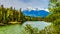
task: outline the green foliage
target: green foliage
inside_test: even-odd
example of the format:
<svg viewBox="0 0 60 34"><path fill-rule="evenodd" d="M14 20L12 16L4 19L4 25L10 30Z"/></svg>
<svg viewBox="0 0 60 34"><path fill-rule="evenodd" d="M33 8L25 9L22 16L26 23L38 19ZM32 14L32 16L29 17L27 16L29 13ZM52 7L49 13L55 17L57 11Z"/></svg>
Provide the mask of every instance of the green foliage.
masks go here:
<svg viewBox="0 0 60 34"><path fill-rule="evenodd" d="M50 10L51 14L45 18L44 17L44 21L50 22L54 22L56 19L60 19L60 0L50 0L49 7L49 12Z"/></svg>
<svg viewBox="0 0 60 34"><path fill-rule="evenodd" d="M52 14L51 13L48 17L44 18L49 22L49 21L52 22L53 25L52 26L53 30L51 31L55 31L50 34L60 34L60 0L50 0L49 7L49 9Z"/></svg>
<svg viewBox="0 0 60 34"><path fill-rule="evenodd" d="M57 34L60 34L60 19L55 20L52 24L52 28L54 28L50 31L54 31L51 33L55 34L53 33Z"/></svg>
<svg viewBox="0 0 60 34"><path fill-rule="evenodd" d="M10 22L16 22L14 21L21 22L21 24L24 20L24 16L22 12L21 13L21 8L18 12L18 10L15 10L15 8L13 9L12 7L8 8L4 8L4 6L2 4L0 7L0 23L7 24Z"/></svg>
<svg viewBox="0 0 60 34"><path fill-rule="evenodd" d="M29 33L30 34L40 34L39 31L41 31L37 29L39 28L34 28L30 25L28 23L24 29L26 30L24 31L28 33L25 34Z"/></svg>
<svg viewBox="0 0 60 34"><path fill-rule="evenodd" d="M57 13L54 13L50 15L45 18L44 21L50 22L54 22L56 19L60 19L60 14L59 13L55 14Z"/></svg>
<svg viewBox="0 0 60 34"><path fill-rule="evenodd" d="M54 26L56 26L60 25L60 19L58 19L53 22Z"/></svg>
<svg viewBox="0 0 60 34"><path fill-rule="evenodd" d="M56 9L58 8L56 7L60 7L60 0L50 0L49 6L49 10L52 12Z"/></svg>

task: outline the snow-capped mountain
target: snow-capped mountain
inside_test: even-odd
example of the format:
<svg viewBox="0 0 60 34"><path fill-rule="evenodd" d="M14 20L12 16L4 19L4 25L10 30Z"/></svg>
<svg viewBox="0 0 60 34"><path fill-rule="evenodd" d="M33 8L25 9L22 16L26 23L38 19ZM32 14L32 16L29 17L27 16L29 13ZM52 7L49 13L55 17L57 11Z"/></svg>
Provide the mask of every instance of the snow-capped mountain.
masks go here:
<svg viewBox="0 0 60 34"><path fill-rule="evenodd" d="M50 12L46 9L33 9L35 10L31 9L25 9L27 10L23 10L22 13L27 16L39 17L46 17L49 13Z"/></svg>
<svg viewBox="0 0 60 34"><path fill-rule="evenodd" d="M27 10L31 11L32 10L39 10L37 11L41 10L44 10L48 12L50 11L46 8L36 8L28 7L30 8L26 8L22 9L22 11Z"/></svg>

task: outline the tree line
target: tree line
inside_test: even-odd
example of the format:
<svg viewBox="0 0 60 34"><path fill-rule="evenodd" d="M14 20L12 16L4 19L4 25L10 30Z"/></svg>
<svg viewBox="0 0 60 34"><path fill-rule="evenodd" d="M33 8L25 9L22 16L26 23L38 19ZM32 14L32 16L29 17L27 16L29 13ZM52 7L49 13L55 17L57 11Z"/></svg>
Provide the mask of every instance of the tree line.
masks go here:
<svg viewBox="0 0 60 34"><path fill-rule="evenodd" d="M25 16L22 12L20 7L20 10L16 10L15 8L9 7L11 8L6 8L2 5L0 5L0 23L5 24L9 24L9 22L16 22L14 21L21 23L25 22L26 21L38 21L39 19L39 21L43 19L43 18L38 17L34 17L33 15L33 17L29 16Z"/></svg>
<svg viewBox="0 0 60 34"><path fill-rule="evenodd" d="M23 22L24 18L24 17L21 11L21 7L20 10L16 10L15 8L13 9L12 7L8 8L4 8L4 6L2 4L0 7L0 23L7 24L10 22L14 22L15 21L19 22Z"/></svg>

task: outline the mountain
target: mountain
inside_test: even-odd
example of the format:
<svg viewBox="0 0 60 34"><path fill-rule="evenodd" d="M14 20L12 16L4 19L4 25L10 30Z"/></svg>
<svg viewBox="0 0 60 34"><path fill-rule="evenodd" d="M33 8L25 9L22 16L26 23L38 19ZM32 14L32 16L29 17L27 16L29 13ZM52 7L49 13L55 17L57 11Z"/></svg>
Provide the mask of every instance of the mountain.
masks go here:
<svg viewBox="0 0 60 34"><path fill-rule="evenodd" d="M38 17L45 17L50 13L48 11L42 10L23 10L22 13L27 16Z"/></svg>

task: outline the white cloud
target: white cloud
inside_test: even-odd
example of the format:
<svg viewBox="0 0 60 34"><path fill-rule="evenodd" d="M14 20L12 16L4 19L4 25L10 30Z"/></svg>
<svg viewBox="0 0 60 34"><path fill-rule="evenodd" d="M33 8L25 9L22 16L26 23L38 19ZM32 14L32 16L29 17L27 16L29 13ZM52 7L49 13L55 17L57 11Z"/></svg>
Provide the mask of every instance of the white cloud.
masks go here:
<svg viewBox="0 0 60 34"><path fill-rule="evenodd" d="M30 6L30 7L37 8L47 8L48 4L48 1L46 0L30 0L30 2L26 3L20 0L0 0L0 4L2 4L6 7L11 7L12 6L16 8L17 9L22 8L26 8Z"/></svg>
<svg viewBox="0 0 60 34"><path fill-rule="evenodd" d="M44 9L48 12L50 11L48 9Z"/></svg>

